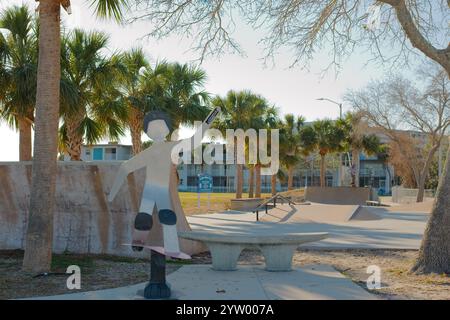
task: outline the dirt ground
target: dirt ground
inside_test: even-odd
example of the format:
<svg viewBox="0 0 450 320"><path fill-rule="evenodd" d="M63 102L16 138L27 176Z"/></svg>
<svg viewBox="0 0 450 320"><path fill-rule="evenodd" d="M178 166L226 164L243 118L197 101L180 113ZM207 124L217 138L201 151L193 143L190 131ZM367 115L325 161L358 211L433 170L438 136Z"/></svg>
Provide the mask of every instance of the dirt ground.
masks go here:
<svg viewBox="0 0 450 320"><path fill-rule="evenodd" d="M80 266L82 273L81 281L82 285L81 291L88 291L130 285L146 281L148 278L149 264L148 260L107 256L81 255L66 254L53 256L52 272L64 273L55 275L34 278L30 275L21 272L20 268L23 255L23 251L0 251L0 299L11 299L37 296L73 293L65 287L68 274L64 274L68 265L74 264ZM306 264L329 264L361 286L366 289L366 281L369 275L365 271L370 264L380 266L382 287L378 290L370 291L382 299L441 299L450 300L450 275L416 275L408 273L418 252L414 250L364 250L352 249L350 250L299 250L294 257L294 265L300 267ZM263 258L258 251L244 250L240 257L239 264L263 264ZM199 264L209 264L211 261L209 252L194 256L188 263ZM182 264L177 261L168 261L167 268L168 274L178 269Z"/></svg>
<svg viewBox="0 0 450 320"><path fill-rule="evenodd" d="M12 251L0 251L0 299L12 299L36 296L43 296L60 294L104 289L135 284L148 280L149 268L149 261L142 259L137 259L122 257L95 255L80 255L68 254L54 255L52 263L52 275L36 277L32 275L21 272L21 266L23 255L23 251L17 250ZM69 265L78 265L81 270L81 290L69 290L66 286L66 282L69 275L65 273ZM178 269L180 265L174 262L167 264L167 272L168 274Z"/></svg>

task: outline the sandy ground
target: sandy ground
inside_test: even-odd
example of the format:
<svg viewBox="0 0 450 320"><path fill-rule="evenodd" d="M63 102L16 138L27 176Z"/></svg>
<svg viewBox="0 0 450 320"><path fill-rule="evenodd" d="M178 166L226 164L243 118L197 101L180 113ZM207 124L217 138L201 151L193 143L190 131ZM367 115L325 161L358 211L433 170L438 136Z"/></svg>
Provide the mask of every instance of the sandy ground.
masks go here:
<svg viewBox="0 0 450 320"><path fill-rule="evenodd" d="M396 250L352 249L350 250L299 250L294 257L294 265L300 267L307 264L328 264L344 274L366 290L366 281L369 275L365 271L370 264L380 266L382 287L378 290L369 291L383 299L439 299L450 300L450 275L415 275L408 272L417 254L417 250ZM53 268L54 272L65 272L67 265L78 264L82 271L82 289L76 292L104 289L135 284L148 280L149 261L105 256L57 255ZM23 252L16 251L12 252L0 252L0 299L9 299L48 295L53 295L73 292L66 288L67 275L55 275L46 277L34 278L19 271ZM258 251L250 250L244 250L240 257L239 264L263 264L263 258ZM211 264L209 252L194 256L190 263L199 264ZM182 265L175 261L167 263L167 274L176 270Z"/></svg>

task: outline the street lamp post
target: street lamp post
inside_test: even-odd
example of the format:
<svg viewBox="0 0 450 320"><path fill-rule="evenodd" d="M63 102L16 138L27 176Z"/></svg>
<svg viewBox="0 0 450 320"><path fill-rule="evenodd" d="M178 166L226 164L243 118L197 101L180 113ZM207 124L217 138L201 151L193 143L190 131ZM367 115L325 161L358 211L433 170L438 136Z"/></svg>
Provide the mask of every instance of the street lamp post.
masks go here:
<svg viewBox="0 0 450 320"><path fill-rule="evenodd" d="M317 100L322 101L326 101L330 102L339 106L339 119L342 119L342 103L337 102L328 98L325 98L322 97L317 99ZM342 155L343 154L339 153L339 161L338 176L339 174L338 181L339 182L338 186L342 186L342 175L341 171L342 165Z"/></svg>
<svg viewBox="0 0 450 320"><path fill-rule="evenodd" d="M323 101L328 101L335 104L339 106L339 118L342 119L342 103L337 102L328 98L325 98L321 97L323 98L319 98L316 100Z"/></svg>

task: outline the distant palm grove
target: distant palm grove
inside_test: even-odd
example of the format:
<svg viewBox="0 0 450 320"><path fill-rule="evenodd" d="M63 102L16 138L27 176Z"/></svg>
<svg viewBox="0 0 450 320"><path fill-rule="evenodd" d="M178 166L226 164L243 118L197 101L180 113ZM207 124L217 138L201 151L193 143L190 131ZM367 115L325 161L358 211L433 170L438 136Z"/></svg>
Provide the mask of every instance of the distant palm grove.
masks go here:
<svg viewBox="0 0 450 320"><path fill-rule="evenodd" d="M246 90L240 91L231 90L224 96L213 96L203 89L208 76L202 69L194 65L158 61L151 63L142 48L134 48L128 51L108 53L108 35L101 32L75 29L61 33L61 62L59 126L59 154L69 154L71 161L81 161L81 145L95 143L102 139L117 141L128 129L131 136L133 154L139 153L143 147L141 139L144 114L153 110L164 110L171 116L175 129L181 124L188 125L205 117L213 106L221 106L222 113L215 127L222 131L227 128L258 129L280 129L280 161L283 170L271 178L272 190L274 194L277 179L285 179L289 190L293 188L294 167L313 153L320 155L320 185L325 187L326 156L333 153L351 151L357 154L364 149L368 154L380 152L382 146L375 135L365 135L356 130L360 124L358 115L350 114L337 121L326 119L306 125L303 117L290 114L280 117L277 108L262 96ZM26 6L13 6L3 11L0 16L0 70L1 76L0 115L10 126L18 130L20 138L19 156L21 161L28 161L32 159L31 137L34 120L37 85L38 45L38 30L36 21ZM261 197L261 164L247 164L249 172L249 197ZM243 165L237 165L236 176L237 184L236 197L242 197ZM352 178L353 184L357 181L355 173Z"/></svg>

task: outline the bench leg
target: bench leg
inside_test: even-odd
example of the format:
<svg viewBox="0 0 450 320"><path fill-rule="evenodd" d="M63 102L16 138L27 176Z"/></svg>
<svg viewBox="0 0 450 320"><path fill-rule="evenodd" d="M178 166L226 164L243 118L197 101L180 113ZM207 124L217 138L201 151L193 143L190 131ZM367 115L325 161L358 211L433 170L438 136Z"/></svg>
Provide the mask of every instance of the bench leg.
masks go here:
<svg viewBox="0 0 450 320"><path fill-rule="evenodd" d="M260 245L259 247L265 259L266 269L268 271L292 271L292 260L294 252L296 251L297 245Z"/></svg>
<svg viewBox="0 0 450 320"><path fill-rule="evenodd" d="M231 271L237 269L237 262L242 249L240 245L231 244L209 243L207 245L210 251L212 259L212 266L214 270L221 271Z"/></svg>

